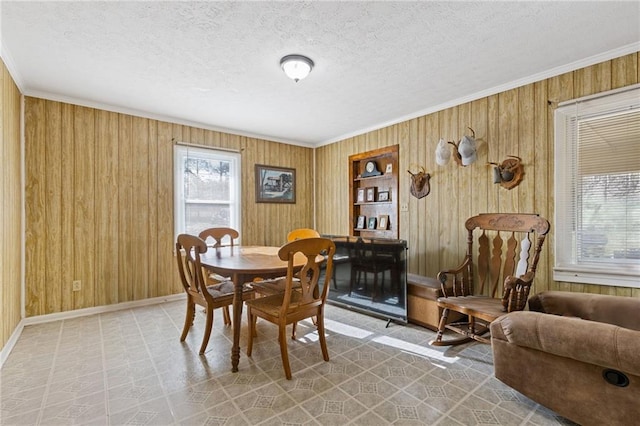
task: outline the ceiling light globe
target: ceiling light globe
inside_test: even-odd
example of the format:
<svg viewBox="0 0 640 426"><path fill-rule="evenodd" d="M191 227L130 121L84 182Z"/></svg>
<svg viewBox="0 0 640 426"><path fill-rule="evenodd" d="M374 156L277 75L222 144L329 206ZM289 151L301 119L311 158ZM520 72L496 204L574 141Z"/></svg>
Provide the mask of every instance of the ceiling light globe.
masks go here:
<svg viewBox="0 0 640 426"><path fill-rule="evenodd" d="M281 59L280 64L285 74L290 78L297 82L307 77L313 68L314 64L310 58L300 55L287 55Z"/></svg>

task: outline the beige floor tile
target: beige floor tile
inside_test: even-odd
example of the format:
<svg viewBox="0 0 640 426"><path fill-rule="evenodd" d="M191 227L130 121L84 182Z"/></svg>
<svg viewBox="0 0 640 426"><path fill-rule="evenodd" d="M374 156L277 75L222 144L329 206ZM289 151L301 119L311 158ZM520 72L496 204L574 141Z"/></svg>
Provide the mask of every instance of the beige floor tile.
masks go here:
<svg viewBox="0 0 640 426"><path fill-rule="evenodd" d="M388 424L401 425L574 425L516 392L493 377L491 345L472 343L455 347L432 348L427 342L434 336L433 331L411 325L386 324L385 320L330 306L326 310L326 331L330 360L323 361L317 333L309 320L298 324L297 340L287 339L293 380L285 380L277 337L277 327L260 320L251 358L246 356L247 322L243 313L239 372L231 373L230 354L233 334L231 327L225 327L218 312L209 345L204 355L198 353L204 331L204 314L198 309L194 324L185 342L179 341L184 319L184 300L25 327L19 340L0 371L0 425L113 425L136 424L161 425L358 425L375 426Z"/></svg>

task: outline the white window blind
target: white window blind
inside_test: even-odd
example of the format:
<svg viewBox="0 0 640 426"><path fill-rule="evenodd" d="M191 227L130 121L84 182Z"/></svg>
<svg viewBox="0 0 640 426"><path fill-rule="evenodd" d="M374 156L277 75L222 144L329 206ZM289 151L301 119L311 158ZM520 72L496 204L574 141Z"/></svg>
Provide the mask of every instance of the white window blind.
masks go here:
<svg viewBox="0 0 640 426"><path fill-rule="evenodd" d="M626 89L564 104L555 111L555 255L554 279L560 281L633 287L640 287L640 87L635 86Z"/></svg>
<svg viewBox="0 0 640 426"><path fill-rule="evenodd" d="M240 210L241 196L240 153L177 144L174 148L174 194L175 210L174 214L175 226L174 231L176 236L181 233L186 233L197 235L204 229L212 227L230 227L240 231Z"/></svg>

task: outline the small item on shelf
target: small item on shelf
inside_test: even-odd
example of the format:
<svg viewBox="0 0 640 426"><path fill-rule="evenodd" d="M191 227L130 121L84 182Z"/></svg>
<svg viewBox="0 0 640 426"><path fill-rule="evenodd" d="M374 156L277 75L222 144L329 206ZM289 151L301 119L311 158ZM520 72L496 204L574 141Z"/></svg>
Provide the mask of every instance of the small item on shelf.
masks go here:
<svg viewBox="0 0 640 426"><path fill-rule="evenodd" d="M361 215L357 217L356 229L365 229L366 217L363 215Z"/></svg>
<svg viewBox="0 0 640 426"><path fill-rule="evenodd" d="M377 201L381 202L385 202L390 200L390 196L389 191L380 191L379 193L378 191L378 196Z"/></svg>
<svg viewBox="0 0 640 426"><path fill-rule="evenodd" d="M393 163L389 163L386 165L385 174L393 173Z"/></svg>
<svg viewBox="0 0 640 426"><path fill-rule="evenodd" d="M361 203L365 202L365 189L363 188L358 188L357 191L357 196L356 201L357 203Z"/></svg>
<svg viewBox="0 0 640 426"><path fill-rule="evenodd" d="M376 221L377 221L376 217L370 217L368 223L368 229L372 230L375 229L376 229Z"/></svg>
<svg viewBox="0 0 640 426"><path fill-rule="evenodd" d="M375 202L376 200L376 187L369 187L367 188L366 189L366 201L369 202Z"/></svg>
<svg viewBox="0 0 640 426"><path fill-rule="evenodd" d="M389 216L387 215L380 215L378 220L378 224L377 229L382 230L387 230L388 226L388 220Z"/></svg>
<svg viewBox="0 0 640 426"><path fill-rule="evenodd" d="M365 177L378 176L382 174L378 169L377 166L376 162L372 160L370 160L366 162L365 166L365 170L362 174L361 177Z"/></svg>

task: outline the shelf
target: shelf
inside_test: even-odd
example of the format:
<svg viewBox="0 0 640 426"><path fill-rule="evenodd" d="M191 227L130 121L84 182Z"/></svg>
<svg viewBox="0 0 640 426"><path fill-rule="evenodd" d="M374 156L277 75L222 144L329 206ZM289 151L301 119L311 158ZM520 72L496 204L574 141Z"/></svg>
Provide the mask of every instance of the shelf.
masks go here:
<svg viewBox="0 0 640 426"><path fill-rule="evenodd" d="M357 223L359 217L364 217L367 223L372 217L380 221L383 216L388 222L387 229L352 228L351 235L395 239L399 238L399 175L399 145L394 145L349 156L349 170L350 210L349 215L350 227ZM375 161L378 170L384 171L382 175L361 177L365 170L366 164ZM371 190L375 191L372 197Z"/></svg>
<svg viewBox="0 0 640 426"><path fill-rule="evenodd" d="M393 179L394 178L393 174L390 174L386 173L388 174L383 174L378 176L362 177L358 177L354 178L354 182L371 180L375 180L383 178Z"/></svg>
<svg viewBox="0 0 640 426"><path fill-rule="evenodd" d="M373 205L377 205L392 204L392 201L390 200L388 201L380 201L370 202L354 203L354 206L360 206Z"/></svg>

